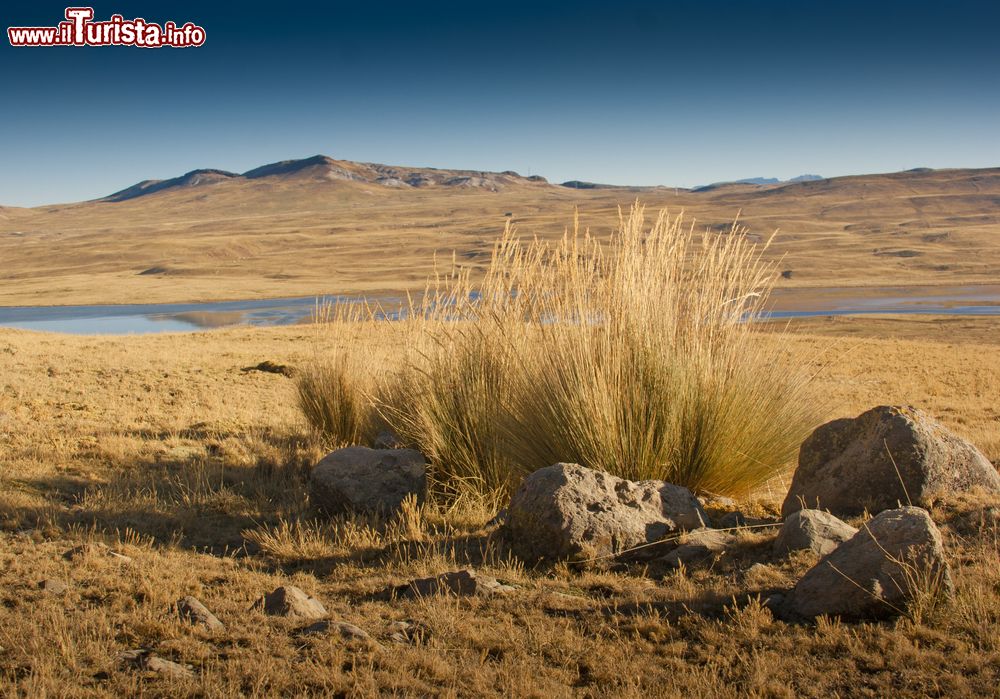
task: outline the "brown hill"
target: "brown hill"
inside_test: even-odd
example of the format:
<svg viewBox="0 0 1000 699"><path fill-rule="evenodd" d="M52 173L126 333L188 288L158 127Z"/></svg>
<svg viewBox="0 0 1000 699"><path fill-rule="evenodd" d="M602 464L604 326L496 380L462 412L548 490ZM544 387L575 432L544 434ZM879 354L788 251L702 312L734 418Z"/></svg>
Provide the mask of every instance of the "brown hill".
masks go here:
<svg viewBox="0 0 1000 699"><path fill-rule="evenodd" d="M240 174L214 169L194 170L179 177L166 180L147 180L110 195L101 200L116 202L183 187L201 187L231 180L251 180L269 178L296 181L334 181L353 182L390 187L413 188L438 186L449 187L475 187L496 191L511 184L546 183L546 179L536 176L525 178L512 171L498 173L494 172L403 167L335 160L323 154L303 159L282 161L262 166Z"/></svg>
<svg viewBox="0 0 1000 699"><path fill-rule="evenodd" d="M100 200L30 209L6 208L0 218L0 305L140 302L293 296L323 293L374 293L419 289L433 268L435 255L481 265L507 219L512 219L523 236L560 237L578 208L582 225L602 233L616 225L618 207L639 198L653 211L663 206L697 219L699 226L725 232L737 214L760 241L780 229L770 251L780 263L783 287L802 287L972 284L995 281L1000 273L1000 169L915 171L771 185L742 185L701 192L661 187L609 187L572 183L562 186L508 172L443 170L360 163L317 157L271 164L241 174L200 169L174 179L144 182Z"/></svg>

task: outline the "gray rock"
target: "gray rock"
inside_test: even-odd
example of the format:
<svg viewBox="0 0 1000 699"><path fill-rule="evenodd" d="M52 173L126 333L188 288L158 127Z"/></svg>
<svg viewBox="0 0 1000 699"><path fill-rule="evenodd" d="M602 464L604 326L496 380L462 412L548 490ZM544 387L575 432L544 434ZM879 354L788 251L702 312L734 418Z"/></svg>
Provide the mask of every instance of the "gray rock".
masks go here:
<svg viewBox="0 0 1000 699"><path fill-rule="evenodd" d="M258 600L253 606L253 609L260 610L267 614L272 615L308 619L319 619L328 615L324 606L316 599L294 586L281 586Z"/></svg>
<svg viewBox="0 0 1000 699"><path fill-rule="evenodd" d="M200 625L212 631L224 631L225 627L223 623L202 604L199 600L192 596L184 596L175 603L175 610L180 618L194 625Z"/></svg>
<svg viewBox="0 0 1000 699"><path fill-rule="evenodd" d="M333 633L349 643L356 643L368 645L375 645L374 639L365 631L356 625L341 621L327 620L320 620L302 629L301 633L304 635L311 635Z"/></svg>
<svg viewBox="0 0 1000 699"><path fill-rule="evenodd" d="M61 595L67 592L68 586L65 582L59 579L51 578L49 579L44 579L37 584L39 588L47 593L57 595Z"/></svg>
<svg viewBox="0 0 1000 699"><path fill-rule="evenodd" d="M508 515L508 510L505 508L499 512L484 525L484 528L492 528L501 526L506 522Z"/></svg>
<svg viewBox="0 0 1000 699"><path fill-rule="evenodd" d="M681 565L687 566L700 564L714 558L718 554L723 552L735 540L735 536L726 532L714 529L703 528L689 532L684 538L683 543L660 559L663 564L670 568L675 568Z"/></svg>
<svg viewBox="0 0 1000 699"><path fill-rule="evenodd" d="M786 613L794 617L812 618L822 614L852 619L891 617L902 612L915 593L932 581L940 592L948 593L953 589L949 566L945 558L940 532L925 510L910 506L882 512L872 519L851 538L822 559L796 584L785 604Z"/></svg>
<svg viewBox="0 0 1000 699"><path fill-rule="evenodd" d="M430 631L425 625L418 622L408 621L394 621L388 624L386 631L389 635L390 640L397 643L417 644L426 641L430 636Z"/></svg>
<svg viewBox="0 0 1000 699"><path fill-rule="evenodd" d="M878 512L907 503L926 504L937 496L966 491L975 485L1000 494L1000 475L984 455L971 444L952 434L926 414L911 407L878 406L853 419L839 419L819 427L801 446L798 465L782 509L784 516L806 507L822 508L839 515L854 515L865 511Z"/></svg>
<svg viewBox="0 0 1000 699"><path fill-rule="evenodd" d="M706 497L702 496L698 497L699 502L704 507L708 509L719 509L732 510L737 507L737 501L732 498L724 496L711 495Z"/></svg>
<svg viewBox="0 0 1000 699"><path fill-rule="evenodd" d="M119 657L123 665L136 669L155 673L162 676L178 679L187 679L193 677L193 673L189 666L182 665L162 658L145 649L137 649L123 652Z"/></svg>
<svg viewBox="0 0 1000 699"><path fill-rule="evenodd" d="M630 548L660 540L677 532L706 526L709 518L690 490L661 481L629 481L575 464L560 463L538 470L527 477L512 498L503 530L514 552L525 561L584 560L618 555ZM650 558L663 551L648 547L627 556L636 559Z"/></svg>
<svg viewBox="0 0 1000 699"><path fill-rule="evenodd" d="M457 571L450 572L431 577L413 580L406 584L395 589L395 595L403 597L420 597L437 595L441 594L459 596L484 596L508 594L515 591L514 587L499 583L495 578L479 574L469 568Z"/></svg>
<svg viewBox="0 0 1000 699"><path fill-rule="evenodd" d="M840 544L854 536L858 530L829 513L816 510L800 510L789 515L782 526L774 544L774 554L781 556L797 550L811 550L821 555L829 554Z"/></svg>
<svg viewBox="0 0 1000 699"><path fill-rule="evenodd" d="M425 499L427 486L425 460L419 452L411 449L370 449L366 447L356 446L334 451L321 460L313 469L310 480L312 501L321 509L329 514L356 512L390 514L395 512L406 497L413 494L420 503Z"/></svg>
<svg viewBox="0 0 1000 699"><path fill-rule="evenodd" d="M391 430L387 429L382 429L376 436L373 442L374 449L401 449L406 447L404 440Z"/></svg>
<svg viewBox="0 0 1000 699"><path fill-rule="evenodd" d="M773 524L772 520L761 518L749 517L740 511L730 511L716 520L715 528L722 529L733 529L741 527L753 527L765 524Z"/></svg>
<svg viewBox="0 0 1000 699"><path fill-rule="evenodd" d="M778 593L774 593L765 598L763 602L763 606L770 610L775 616L781 616L785 614L785 609L787 602L786 594Z"/></svg>

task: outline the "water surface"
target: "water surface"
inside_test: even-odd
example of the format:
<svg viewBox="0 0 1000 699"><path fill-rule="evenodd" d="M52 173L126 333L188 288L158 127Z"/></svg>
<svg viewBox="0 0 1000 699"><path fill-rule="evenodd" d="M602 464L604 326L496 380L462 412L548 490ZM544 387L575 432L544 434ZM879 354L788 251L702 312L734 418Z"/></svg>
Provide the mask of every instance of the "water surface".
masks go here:
<svg viewBox="0 0 1000 699"><path fill-rule="evenodd" d="M362 298L343 296L309 297L198 303L0 307L0 326L61 333L117 335L188 331L240 325L261 326L286 325L309 321L321 305L363 303ZM825 289L778 289L772 297L772 304L766 318L788 318L842 315L889 314L923 314L973 316L1000 316L1000 285L945 287L887 287L876 289L833 288ZM375 300L389 308L400 305L399 298L383 298Z"/></svg>

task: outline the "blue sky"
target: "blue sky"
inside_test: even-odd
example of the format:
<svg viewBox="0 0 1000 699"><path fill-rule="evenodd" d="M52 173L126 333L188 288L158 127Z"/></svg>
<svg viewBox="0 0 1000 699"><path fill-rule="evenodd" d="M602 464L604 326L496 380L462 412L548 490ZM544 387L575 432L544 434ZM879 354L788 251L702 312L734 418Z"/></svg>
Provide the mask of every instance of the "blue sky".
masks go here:
<svg viewBox="0 0 1000 699"><path fill-rule="evenodd" d="M94 5L97 20L115 13L155 21L196 22L207 30L206 46L191 49L85 48L14 48L0 41L0 205L33 205L98 197L147 178L168 178L202 166L242 171L268 162L323 153L338 158L406 165L518 171L551 179L684 186L754 176L838 175L929 167L1000 166L1000 3L958 0L954 2L675 1L599 3L579 0L561 3L285 3L273 6L251 2L174 3L100 1ZM0 20L6 26L56 25L66 5L44 1L3 3Z"/></svg>

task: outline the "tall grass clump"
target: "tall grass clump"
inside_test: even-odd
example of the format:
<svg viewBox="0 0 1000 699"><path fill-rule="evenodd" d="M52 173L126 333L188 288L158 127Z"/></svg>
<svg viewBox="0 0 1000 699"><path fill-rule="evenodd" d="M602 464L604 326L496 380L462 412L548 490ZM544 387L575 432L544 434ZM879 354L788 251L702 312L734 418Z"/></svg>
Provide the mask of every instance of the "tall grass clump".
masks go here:
<svg viewBox="0 0 1000 699"><path fill-rule="evenodd" d="M375 411L371 396L372 384L344 355L333 358L317 360L302 369L296 379L296 393L299 409L326 446L333 448L349 445L368 444L374 439L376 428Z"/></svg>
<svg viewBox="0 0 1000 699"><path fill-rule="evenodd" d="M531 351L525 352L510 416L511 457L518 463L537 467L561 460L576 462L632 479L662 479L700 491L729 495L743 495L784 470L815 423L814 402L807 394L807 375L779 359L775 337L763 338L751 321L762 312L775 277L774 265L764 260L765 245L755 245L738 224L723 233L702 232L664 212L647 228L642 208L635 205L606 243L576 232L542 253L520 257L535 267L520 272L533 296Z"/></svg>
<svg viewBox="0 0 1000 699"><path fill-rule="evenodd" d="M449 498L461 497L495 502L509 492L528 470L513 460L508 429L513 387L523 368L523 358L518 355L526 329L511 331L510 324L524 323L529 314L510 277L521 269L520 249L509 245L509 232L498 243L484 280L473 285L469 271L453 265L451 273L435 279L418 302L412 302L396 327L410 353L400 372L382 385L380 412L392 429L421 451L429 461L431 478L436 490Z"/></svg>
<svg viewBox="0 0 1000 699"><path fill-rule="evenodd" d="M321 331L312 361L308 362L298 371L295 384L297 404L301 412L325 446L331 448L372 443L382 424L378 416L375 394L379 373L371 358L353 349L356 337L360 331L371 337L374 326L369 322L375 315L371 309L350 305L334 306L327 304L316 308L315 319Z"/></svg>
<svg viewBox="0 0 1000 699"><path fill-rule="evenodd" d="M489 265L479 277L453 263L451 272L434 279L420 299L410 301L400 321L379 324L384 340L401 355L371 390L357 387L352 370L337 368L300 380L300 402L312 422L346 442L357 439L379 419L427 457L435 490L450 497L496 498L507 495L527 473L559 461L575 462L631 479L662 479L708 493L742 496L786 469L816 421L816 402L808 393L808 376L781 353L781 335L759 333L752 319L762 312L776 275L774 265L764 260L766 245L755 245L738 224L721 233L701 230L663 212L649 225L639 204L620 216L619 228L604 240L574 226L559 242L521 241L509 226L496 244Z"/></svg>

